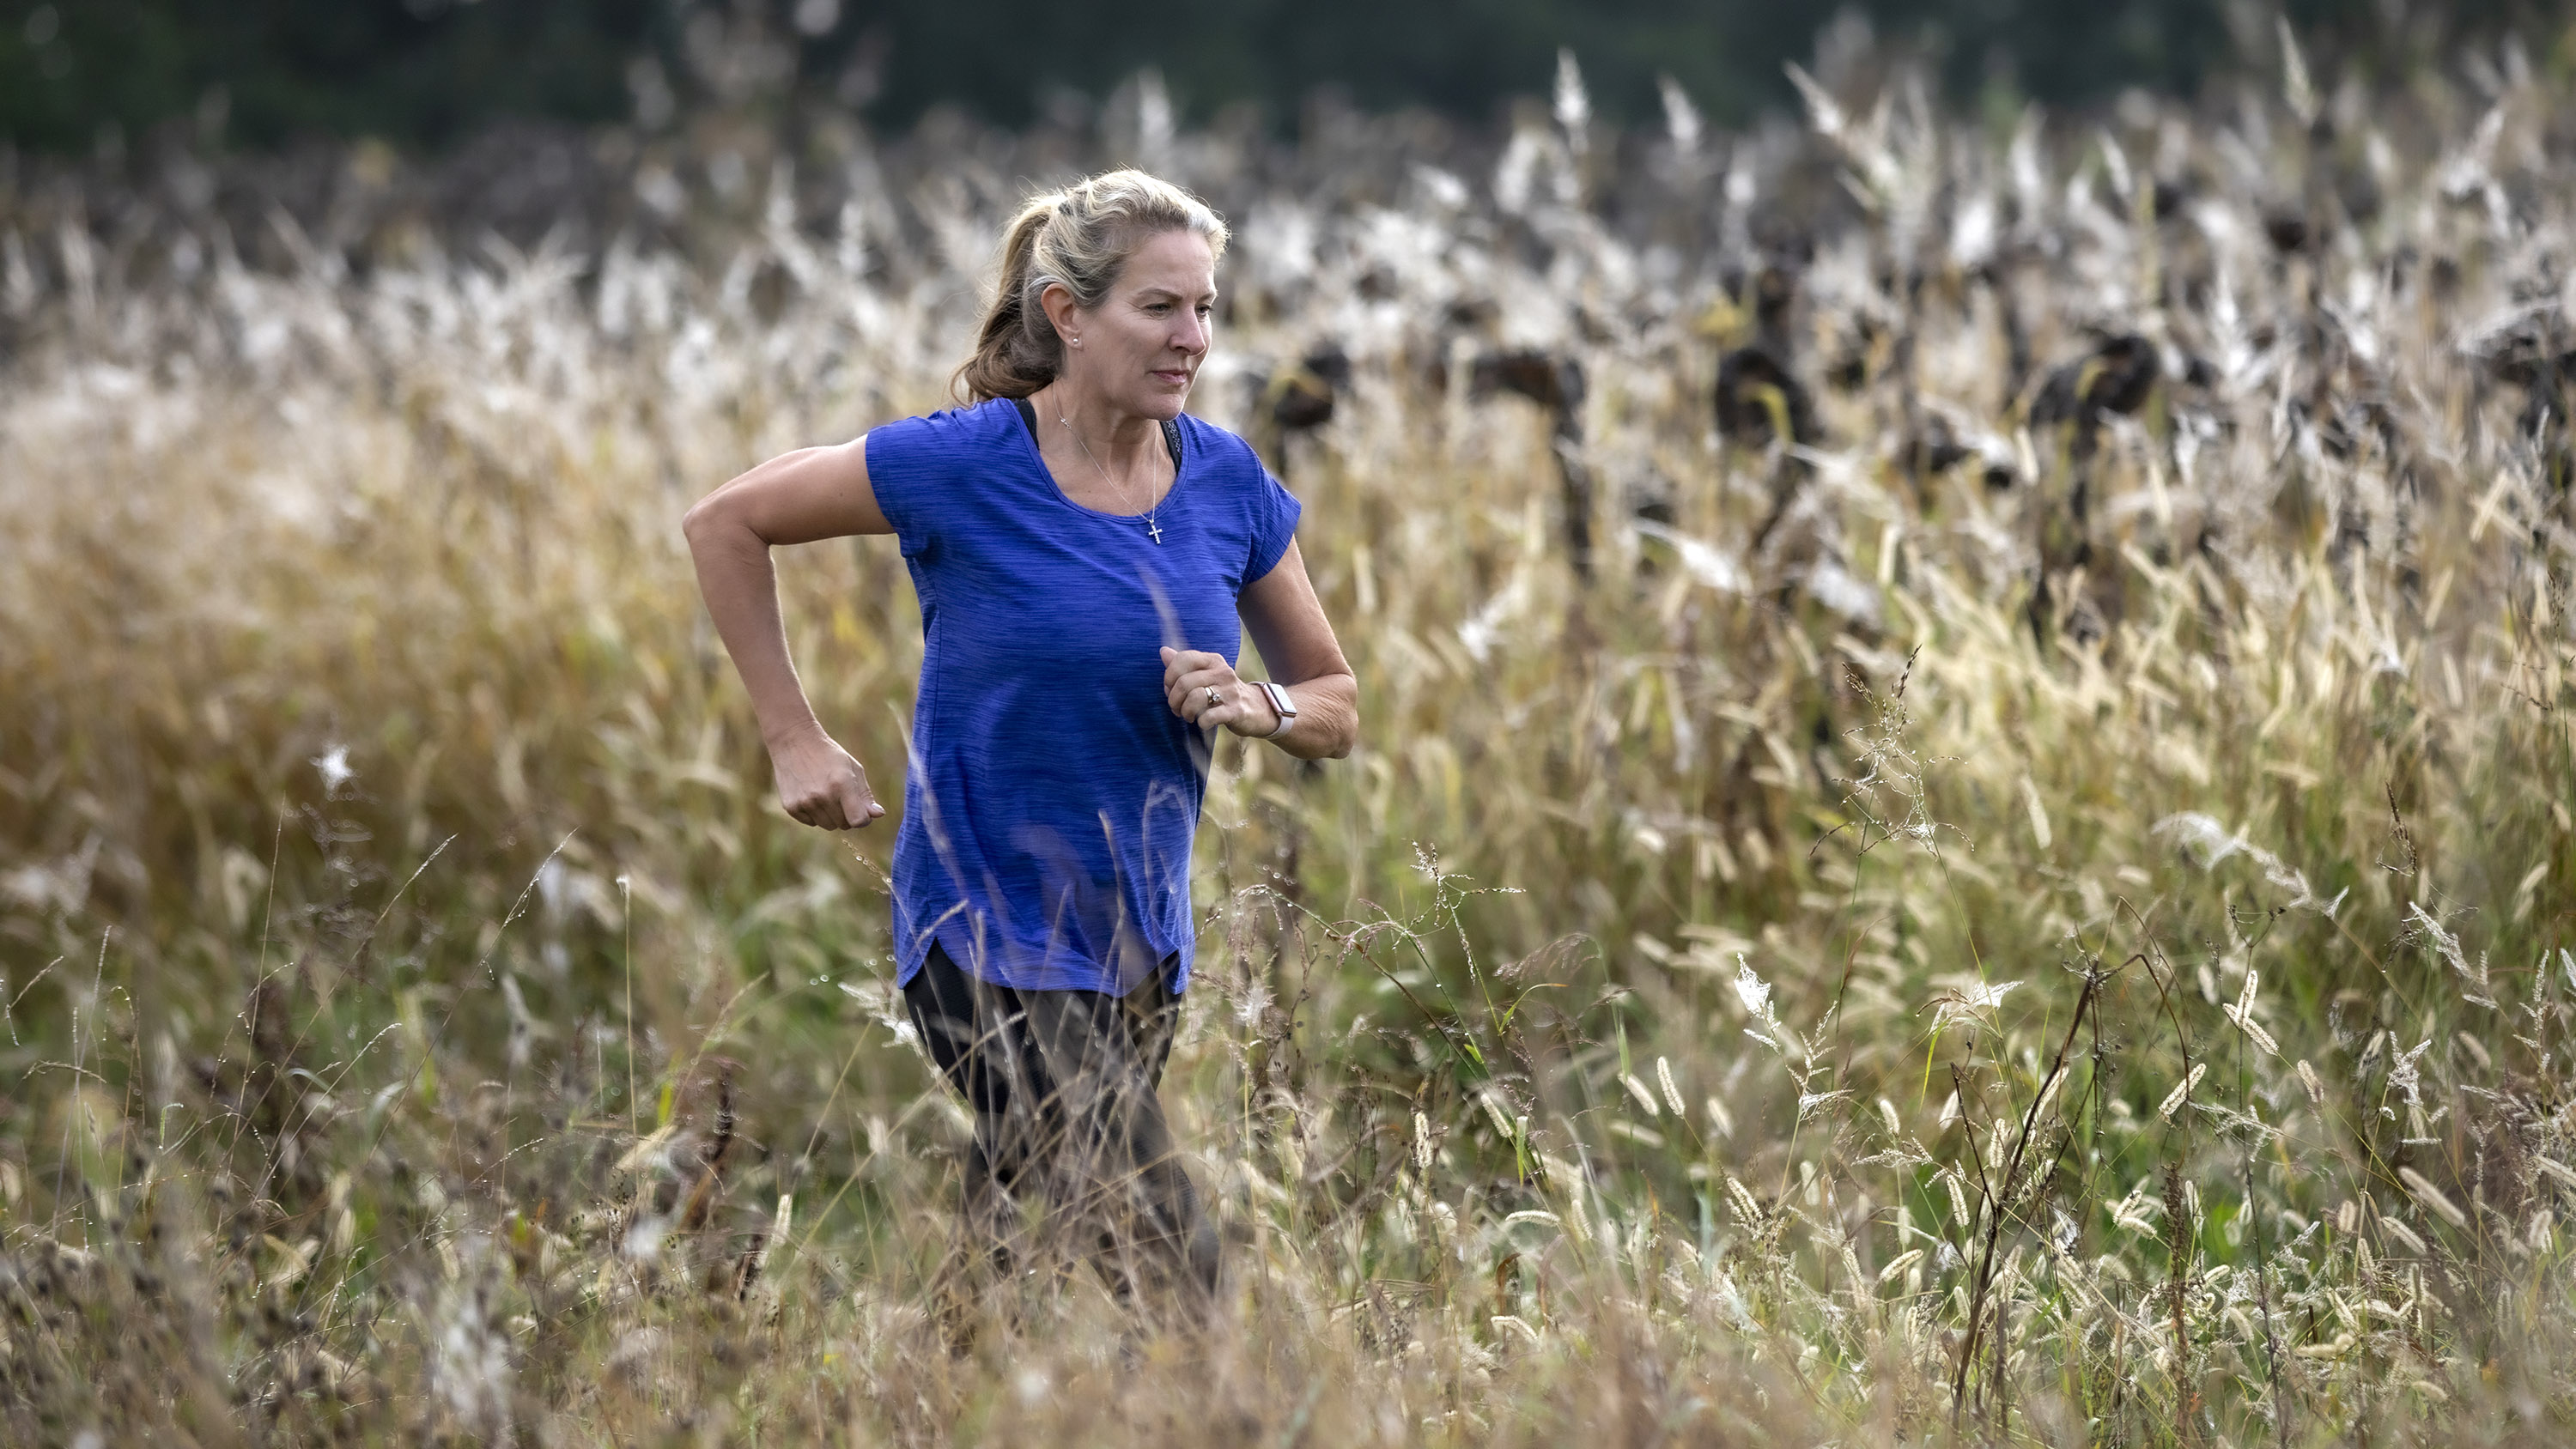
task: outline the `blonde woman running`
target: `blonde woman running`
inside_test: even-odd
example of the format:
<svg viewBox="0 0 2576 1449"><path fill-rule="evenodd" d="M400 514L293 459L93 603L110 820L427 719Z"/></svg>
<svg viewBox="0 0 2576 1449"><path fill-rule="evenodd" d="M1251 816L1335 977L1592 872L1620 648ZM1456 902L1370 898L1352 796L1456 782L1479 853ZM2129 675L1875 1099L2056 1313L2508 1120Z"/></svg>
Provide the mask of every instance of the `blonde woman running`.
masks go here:
<svg viewBox="0 0 2576 1449"><path fill-rule="evenodd" d="M735 479L692 508L684 524L707 605L755 706L785 809L819 829L860 829L883 814L861 765L823 730L790 663L768 549L852 534L895 534L919 598L926 639L893 873L897 976L931 1056L976 1117L964 1199L970 1230L1007 1267L1040 1229L1089 1254L1117 1289L1203 1313L1217 1288L1216 1240L1176 1154L1157 1094L1194 948L1188 868L1217 728L1308 758L1345 757L1357 737L1356 685L1293 539L1300 507L1239 437L1182 412L1210 342L1225 223L1189 193L1138 171L1115 171L1028 201L1004 239L998 289L958 380L971 405L877 427L851 443L789 452ZM1238 676L1239 624L1248 627L1274 679Z"/></svg>

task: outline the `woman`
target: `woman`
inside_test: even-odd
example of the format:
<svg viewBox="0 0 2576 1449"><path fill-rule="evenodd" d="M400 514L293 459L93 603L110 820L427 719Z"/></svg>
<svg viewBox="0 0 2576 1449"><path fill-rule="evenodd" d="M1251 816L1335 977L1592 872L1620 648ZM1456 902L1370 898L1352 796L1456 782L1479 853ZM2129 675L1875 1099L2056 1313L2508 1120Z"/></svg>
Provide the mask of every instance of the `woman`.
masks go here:
<svg viewBox="0 0 2576 1449"><path fill-rule="evenodd" d="M692 508L684 525L709 610L752 698L787 813L819 829L859 829L882 814L862 766L823 730L789 660L768 549L856 533L897 535L922 607L925 647L893 875L897 976L929 1052L976 1114L965 1199L970 1228L1007 1265L1033 1228L1074 1236L1117 1286L1205 1308L1216 1289L1215 1238L1179 1165L1156 1093L1193 951L1188 865L1216 728L1310 758L1346 756L1357 735L1356 686L1295 547L1298 506L1241 439L1182 412L1210 339L1225 224L1197 198L1144 173L1118 170L1028 202L1006 232L996 295L958 380L973 405L878 427L852 443L784 454L735 479ZM1236 675L1240 617L1277 678L1259 683Z"/></svg>

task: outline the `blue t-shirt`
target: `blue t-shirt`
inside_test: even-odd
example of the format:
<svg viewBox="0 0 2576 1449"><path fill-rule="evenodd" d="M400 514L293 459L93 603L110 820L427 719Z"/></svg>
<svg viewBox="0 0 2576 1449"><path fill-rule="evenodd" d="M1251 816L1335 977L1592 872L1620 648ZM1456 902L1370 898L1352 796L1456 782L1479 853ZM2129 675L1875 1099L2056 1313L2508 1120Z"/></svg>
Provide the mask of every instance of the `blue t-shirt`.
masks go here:
<svg viewBox="0 0 2576 1449"><path fill-rule="evenodd" d="M1079 989L1124 995L1176 954L1175 991L1186 982L1194 940L1189 865L1211 757L1207 739L1167 706L1162 645L1239 655L1238 596L1277 564L1291 542L1301 507L1238 436L1185 414L1177 421L1178 477L1154 513L1162 541L1150 539L1145 518L1102 513L1069 500L1055 484L1014 401L997 400L874 428L864 443L875 497L895 530L919 598L925 636L901 826L895 844L893 913L899 983L910 980L935 940L969 974L1018 989Z"/></svg>

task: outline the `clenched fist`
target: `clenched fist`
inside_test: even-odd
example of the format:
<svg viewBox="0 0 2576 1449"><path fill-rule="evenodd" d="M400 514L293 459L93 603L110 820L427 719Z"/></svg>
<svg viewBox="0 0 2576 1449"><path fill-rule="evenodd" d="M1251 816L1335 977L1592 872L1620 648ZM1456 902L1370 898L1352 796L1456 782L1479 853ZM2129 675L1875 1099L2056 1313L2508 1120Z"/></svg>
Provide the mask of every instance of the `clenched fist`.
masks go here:
<svg viewBox="0 0 2576 1449"><path fill-rule="evenodd" d="M1161 652L1167 701L1174 713L1206 730L1222 726L1246 737L1266 737L1277 730L1280 720L1265 691L1241 679L1221 655L1212 652L1176 649L1165 645Z"/></svg>
<svg viewBox="0 0 2576 1449"><path fill-rule="evenodd" d="M787 813L799 822L829 830L861 829L886 812L874 797L861 764L828 736L818 730L771 750L777 794Z"/></svg>

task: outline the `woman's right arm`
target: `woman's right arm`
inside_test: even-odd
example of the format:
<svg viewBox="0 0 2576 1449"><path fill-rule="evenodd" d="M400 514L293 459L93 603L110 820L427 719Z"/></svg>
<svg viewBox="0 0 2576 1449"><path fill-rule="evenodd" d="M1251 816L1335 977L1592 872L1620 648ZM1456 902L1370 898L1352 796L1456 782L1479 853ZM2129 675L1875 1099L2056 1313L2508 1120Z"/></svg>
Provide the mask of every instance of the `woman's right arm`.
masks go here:
<svg viewBox="0 0 2576 1449"><path fill-rule="evenodd" d="M863 435L843 445L803 449L773 458L722 486L689 509L682 524L708 611L749 693L771 759L780 802L794 819L826 829L854 829L883 815L860 765L821 727L789 656L770 548L850 535L894 532L872 492Z"/></svg>

